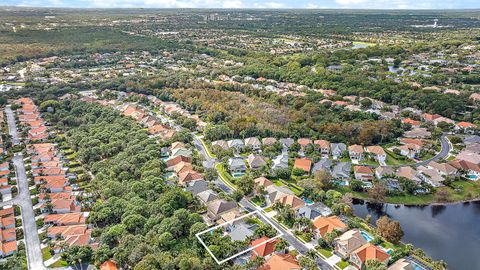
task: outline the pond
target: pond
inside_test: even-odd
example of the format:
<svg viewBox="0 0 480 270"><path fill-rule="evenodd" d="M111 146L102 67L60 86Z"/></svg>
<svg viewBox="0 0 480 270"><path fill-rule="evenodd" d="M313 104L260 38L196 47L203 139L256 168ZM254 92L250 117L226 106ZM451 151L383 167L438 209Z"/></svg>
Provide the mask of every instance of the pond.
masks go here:
<svg viewBox="0 0 480 270"><path fill-rule="evenodd" d="M448 269L455 269L464 270L471 269L480 269L480 202L461 203L446 205L420 206L398 206L389 204L379 205L375 205L358 200L354 200L354 210L355 214L363 218L369 213L372 217L372 225L381 216L386 214L391 218L400 222L405 234L402 241L423 249L428 255L437 260L442 259L448 263Z"/></svg>

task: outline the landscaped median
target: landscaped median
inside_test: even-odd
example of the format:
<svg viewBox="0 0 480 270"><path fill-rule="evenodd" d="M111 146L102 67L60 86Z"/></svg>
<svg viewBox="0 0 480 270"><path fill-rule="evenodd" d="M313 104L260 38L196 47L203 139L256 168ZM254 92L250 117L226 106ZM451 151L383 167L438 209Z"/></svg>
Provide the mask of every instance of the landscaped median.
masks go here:
<svg viewBox="0 0 480 270"><path fill-rule="evenodd" d="M216 170L217 169L219 176L225 184L234 190L236 190L237 189L235 185L230 181L231 177L227 171L226 173L226 171L222 164L219 163L215 165Z"/></svg>
<svg viewBox="0 0 480 270"><path fill-rule="evenodd" d="M203 139L203 138L197 136L196 138L200 141L207 154L210 158L214 158L215 160L216 156L212 153L211 153L208 147L207 146L207 145Z"/></svg>

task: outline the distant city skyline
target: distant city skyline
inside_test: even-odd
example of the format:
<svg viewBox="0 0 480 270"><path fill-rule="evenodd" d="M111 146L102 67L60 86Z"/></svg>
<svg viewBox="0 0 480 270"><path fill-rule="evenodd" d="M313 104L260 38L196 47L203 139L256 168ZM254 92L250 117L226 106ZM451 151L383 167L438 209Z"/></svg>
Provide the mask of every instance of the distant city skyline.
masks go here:
<svg viewBox="0 0 480 270"><path fill-rule="evenodd" d="M452 0L448 1L430 0L340 0L300 0L296 1L286 0L273 0L269 1L251 0L19 0L0 0L0 6L20 6L43 7L61 7L84 8L260 8L276 9L287 8L310 9L412 9L476 9L480 8L480 0Z"/></svg>

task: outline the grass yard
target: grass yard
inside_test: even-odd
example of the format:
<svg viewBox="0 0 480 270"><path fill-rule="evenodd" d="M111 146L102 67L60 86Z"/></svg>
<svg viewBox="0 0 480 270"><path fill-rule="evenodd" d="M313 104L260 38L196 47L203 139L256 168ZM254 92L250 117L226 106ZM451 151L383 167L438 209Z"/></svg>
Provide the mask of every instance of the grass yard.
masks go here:
<svg viewBox="0 0 480 270"><path fill-rule="evenodd" d="M331 250L323 249L319 248L318 250L324 257L328 258L332 256L333 254Z"/></svg>
<svg viewBox="0 0 480 270"><path fill-rule="evenodd" d="M51 249L48 247L46 247L41 250L42 251L42 255L43 261L45 261L51 258L52 258Z"/></svg>
<svg viewBox="0 0 480 270"><path fill-rule="evenodd" d="M51 268L64 267L70 266L69 265L66 261L60 260L48 266Z"/></svg>
<svg viewBox="0 0 480 270"><path fill-rule="evenodd" d="M349 266L350 264L347 262L342 260L340 261L335 265L337 266L341 269L343 269Z"/></svg>
<svg viewBox="0 0 480 270"><path fill-rule="evenodd" d="M222 164L218 163L215 167L216 168L218 172L220 177L231 187L236 188L233 182L233 178L225 169Z"/></svg>
<svg viewBox="0 0 480 270"><path fill-rule="evenodd" d="M385 149L385 151L387 154L387 159L386 161L387 165L394 166L400 166L406 164L413 163L408 159L403 159L403 156L398 155L389 150Z"/></svg>

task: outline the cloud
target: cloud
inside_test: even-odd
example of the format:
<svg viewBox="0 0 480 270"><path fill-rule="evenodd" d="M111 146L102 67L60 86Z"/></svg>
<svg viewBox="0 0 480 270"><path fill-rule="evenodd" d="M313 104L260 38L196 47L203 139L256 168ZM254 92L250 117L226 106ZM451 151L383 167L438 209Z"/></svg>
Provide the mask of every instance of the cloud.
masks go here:
<svg viewBox="0 0 480 270"><path fill-rule="evenodd" d="M254 3L253 6L255 8L261 8L278 9L285 8L287 7L284 3L276 2L268 2L264 3Z"/></svg>
<svg viewBox="0 0 480 270"><path fill-rule="evenodd" d="M245 6L243 2L239 0L230 0L228 1L223 1L222 5L220 6L223 8L244 8Z"/></svg>
<svg viewBox="0 0 480 270"><path fill-rule="evenodd" d="M341 5L356 5L361 4L367 2L369 2L369 1L370 0L335 0L335 2ZM371 1L370 2L374 2L375 1Z"/></svg>

